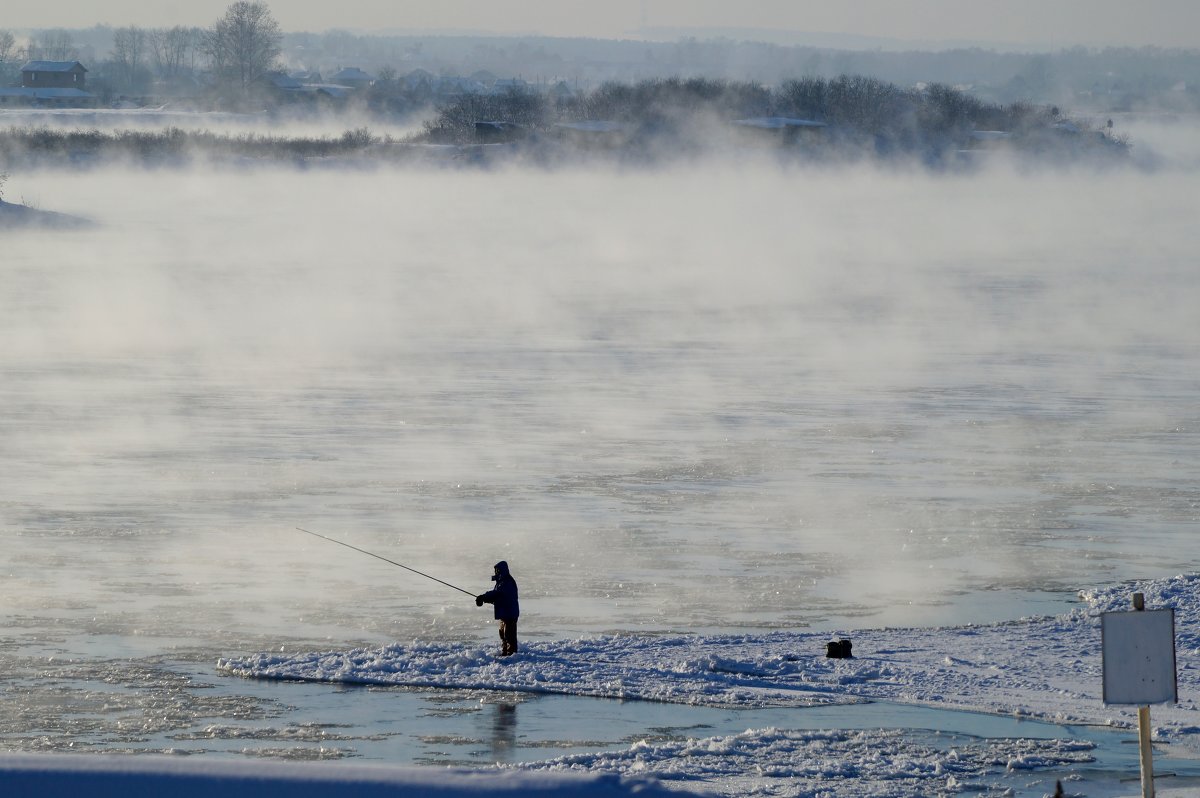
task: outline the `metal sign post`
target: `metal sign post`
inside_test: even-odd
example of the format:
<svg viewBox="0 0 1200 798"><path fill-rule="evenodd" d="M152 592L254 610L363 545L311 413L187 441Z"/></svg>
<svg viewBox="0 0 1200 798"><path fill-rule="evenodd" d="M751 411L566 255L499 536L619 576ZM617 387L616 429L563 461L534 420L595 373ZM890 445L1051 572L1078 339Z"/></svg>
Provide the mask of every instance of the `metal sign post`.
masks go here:
<svg viewBox="0 0 1200 798"><path fill-rule="evenodd" d="M1102 612L1103 699L1105 704L1138 705L1139 754L1143 798L1153 798L1155 793L1151 744L1150 704L1177 702L1177 685L1174 638L1174 609L1145 611L1143 594L1136 592L1133 596L1134 612Z"/></svg>

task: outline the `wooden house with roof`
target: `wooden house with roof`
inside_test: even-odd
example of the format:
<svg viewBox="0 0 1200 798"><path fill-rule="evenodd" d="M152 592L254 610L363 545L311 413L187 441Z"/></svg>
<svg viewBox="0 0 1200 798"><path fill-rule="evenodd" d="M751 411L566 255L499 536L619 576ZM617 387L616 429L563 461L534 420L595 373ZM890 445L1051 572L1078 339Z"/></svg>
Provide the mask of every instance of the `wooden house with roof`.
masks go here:
<svg viewBox="0 0 1200 798"><path fill-rule="evenodd" d="M371 75L356 67L348 67L341 70L332 76L331 80L334 84L348 87L354 89L363 89L367 88L374 82L375 78Z"/></svg>
<svg viewBox="0 0 1200 798"><path fill-rule="evenodd" d="M85 89L87 69L78 61L54 61L34 60L26 63L21 69L21 86L27 88L64 88Z"/></svg>
<svg viewBox="0 0 1200 798"><path fill-rule="evenodd" d="M21 83L20 87L0 88L0 107L7 106L58 108L95 108L98 104L98 98L86 89L86 74L88 70L78 61L56 61L34 60L26 63L21 69Z"/></svg>

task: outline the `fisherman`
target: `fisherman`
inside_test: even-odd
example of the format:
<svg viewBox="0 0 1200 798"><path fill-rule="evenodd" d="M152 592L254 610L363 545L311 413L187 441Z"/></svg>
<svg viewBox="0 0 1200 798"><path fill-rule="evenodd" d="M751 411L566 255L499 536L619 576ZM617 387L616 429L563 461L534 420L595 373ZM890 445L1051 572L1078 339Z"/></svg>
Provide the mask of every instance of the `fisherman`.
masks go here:
<svg viewBox="0 0 1200 798"><path fill-rule="evenodd" d="M491 578L496 584L494 589L476 597L476 605L481 606L485 603L494 604L494 616L499 622L499 635L502 642L501 656L510 656L518 652L517 625L519 614L518 589L515 581L511 575L506 561L500 561L494 565L494 573Z"/></svg>

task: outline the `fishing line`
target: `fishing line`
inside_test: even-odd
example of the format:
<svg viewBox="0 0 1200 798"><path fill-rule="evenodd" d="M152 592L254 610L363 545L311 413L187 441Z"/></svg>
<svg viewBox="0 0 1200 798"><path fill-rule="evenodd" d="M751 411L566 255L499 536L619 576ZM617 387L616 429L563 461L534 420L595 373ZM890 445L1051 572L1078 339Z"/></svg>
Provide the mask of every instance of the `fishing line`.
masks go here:
<svg viewBox="0 0 1200 798"><path fill-rule="evenodd" d="M315 537L346 547L396 566L404 569L474 597L476 594L410 567L374 553L333 538L313 532L303 528L295 527L299 531L304 532Z"/></svg>

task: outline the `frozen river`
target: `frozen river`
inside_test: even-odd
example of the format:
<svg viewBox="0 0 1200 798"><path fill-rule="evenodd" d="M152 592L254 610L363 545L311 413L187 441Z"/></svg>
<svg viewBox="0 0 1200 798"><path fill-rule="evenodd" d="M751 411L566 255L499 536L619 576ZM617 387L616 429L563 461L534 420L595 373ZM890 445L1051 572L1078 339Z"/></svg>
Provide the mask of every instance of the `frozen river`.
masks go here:
<svg viewBox="0 0 1200 798"><path fill-rule="evenodd" d="M359 756L399 757L395 734L434 738L402 755L416 761L489 761L507 733L503 702L481 709L476 698L249 683L214 674L216 658L259 651L330 649L416 640L492 641L491 617L454 590L294 531L301 525L481 592L495 560L508 559L522 588L522 635L535 641L591 634L825 630L993 621L1066 610L1080 588L1197 569L1200 501L1200 290L1195 259L1196 179L1190 174L985 174L951 177L849 170L806 172L745 164L647 174L273 171L39 173L12 177L5 197L98 219L94 231L4 233L0 263L0 526L5 552L0 582L0 663L9 697L0 713L0 743L14 750L193 748L309 756L321 737L206 743L196 724L273 716L303 724L384 707L344 746ZM602 726L605 745L647 728L708 724L678 715L660 721L639 715ZM575 718L578 699L535 699L515 707L515 718ZM439 730L437 707L487 728ZM547 740L591 740L580 729L544 731Z"/></svg>

